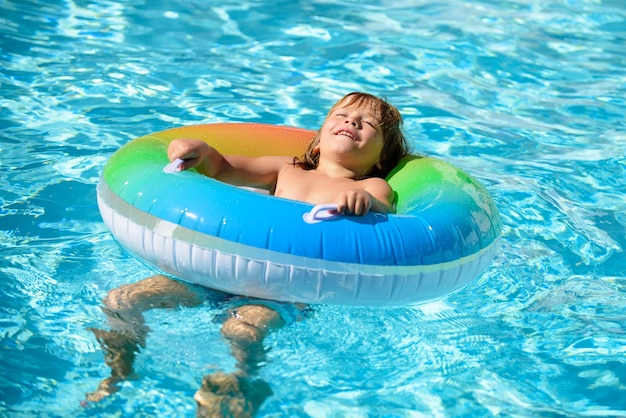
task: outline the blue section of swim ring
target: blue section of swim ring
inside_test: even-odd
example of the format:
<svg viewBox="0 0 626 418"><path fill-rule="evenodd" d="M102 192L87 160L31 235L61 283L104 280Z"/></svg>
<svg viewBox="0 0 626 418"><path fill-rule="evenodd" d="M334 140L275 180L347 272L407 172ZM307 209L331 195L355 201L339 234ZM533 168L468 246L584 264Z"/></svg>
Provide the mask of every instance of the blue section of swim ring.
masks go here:
<svg viewBox="0 0 626 418"><path fill-rule="evenodd" d="M122 190L116 191L122 199L139 209L157 217L201 233L251 246L294 255L333 261L375 265L430 265L453 261L478 252L496 239L497 234L489 230L480 231L481 220L473 217L486 216L470 196L461 190L430 195L435 200L415 207L408 214L390 215L371 213L364 217L341 217L314 224L306 224L301 216L312 209L312 205L261 194L231 186L190 171L169 174L163 173L161 164L150 162L131 175ZM488 221L487 228L494 229Z"/></svg>

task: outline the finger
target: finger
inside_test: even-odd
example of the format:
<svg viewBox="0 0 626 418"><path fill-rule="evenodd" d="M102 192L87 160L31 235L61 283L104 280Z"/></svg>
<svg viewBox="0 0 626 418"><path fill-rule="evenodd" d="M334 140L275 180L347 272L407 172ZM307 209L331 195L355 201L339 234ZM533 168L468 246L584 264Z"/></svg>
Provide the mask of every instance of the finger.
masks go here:
<svg viewBox="0 0 626 418"><path fill-rule="evenodd" d="M357 199L355 202L354 210L354 214L358 216L362 216L365 208L364 207L363 202L361 199Z"/></svg>
<svg viewBox="0 0 626 418"><path fill-rule="evenodd" d="M182 161L184 162L179 165L181 171L184 170L186 170L194 167L199 164L199 159L197 158L192 158L190 159L185 159Z"/></svg>
<svg viewBox="0 0 626 418"><path fill-rule="evenodd" d="M347 193L345 197L345 207L344 214L347 215L353 215L355 212L355 202L354 195Z"/></svg>
<svg viewBox="0 0 626 418"><path fill-rule="evenodd" d="M337 206L336 212L342 215L346 214L347 204L347 202L345 196L341 195L337 196L337 197L333 203Z"/></svg>
<svg viewBox="0 0 626 418"><path fill-rule="evenodd" d="M355 209L355 213L356 213L360 216L364 216L370 211L372 203L371 200L366 197L361 197L357 202Z"/></svg>
<svg viewBox="0 0 626 418"><path fill-rule="evenodd" d="M178 158L185 159L183 155L183 151L181 150L181 146L175 141L169 144L167 153L169 158L171 162L172 161L176 160Z"/></svg>
<svg viewBox="0 0 626 418"><path fill-rule="evenodd" d="M178 158L185 160L192 159L198 157L197 152L189 145L189 140L182 138L173 141L169 144L168 149L168 156L172 161Z"/></svg>
<svg viewBox="0 0 626 418"><path fill-rule="evenodd" d="M346 214L346 207L345 203L341 202L337 202L339 203L336 203L337 207L336 212L343 215Z"/></svg>

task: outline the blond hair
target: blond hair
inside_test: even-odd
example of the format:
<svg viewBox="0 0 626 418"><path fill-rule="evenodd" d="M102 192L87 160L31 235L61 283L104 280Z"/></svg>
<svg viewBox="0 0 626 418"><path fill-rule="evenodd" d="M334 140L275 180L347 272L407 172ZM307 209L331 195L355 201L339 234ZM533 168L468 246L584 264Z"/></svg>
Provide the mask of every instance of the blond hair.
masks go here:
<svg viewBox="0 0 626 418"><path fill-rule="evenodd" d="M334 104L328 113L326 119L340 106L345 107L352 107L359 108L368 107L373 110L375 116L379 120L383 138L383 148L381 152L379 163L368 172L365 177L378 177L385 178L389 173L408 152L407 142L402 132L402 116L396 108L381 98L367 93L353 92L346 95ZM318 145L320 141L321 130L320 128L301 158L295 157L293 163L306 170L316 169L319 163L319 150Z"/></svg>

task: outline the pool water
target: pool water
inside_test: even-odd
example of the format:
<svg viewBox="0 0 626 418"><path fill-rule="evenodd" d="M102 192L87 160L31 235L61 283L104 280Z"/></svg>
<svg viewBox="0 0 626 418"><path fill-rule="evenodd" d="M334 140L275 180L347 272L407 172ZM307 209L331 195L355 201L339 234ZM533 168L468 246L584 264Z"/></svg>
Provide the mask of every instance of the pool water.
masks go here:
<svg viewBox="0 0 626 418"><path fill-rule="evenodd" d="M155 273L120 249L104 226L96 206L95 186L105 161L118 148L137 136L181 125L220 122L259 122L317 129L330 106L345 93L358 89L387 97L405 116L405 130L415 150L445 159L469 171L492 192L504 222L501 250L486 273L459 293L421 306L389 308L317 306L312 317L277 331L267 339L267 361L258 373L274 390L257 415L279 417L626 416L626 8L621 0L401 1L268 1L78 0L0 1L0 10L0 415L13 417L122 416L195 416L194 394L206 373L233 370L236 365L214 319L224 313L219 303L173 311L151 310L146 317L152 332L136 363L137 377L123 384L119 392L99 403L81 406L82 399L110 374L90 327L107 328L99 303L109 290Z"/></svg>

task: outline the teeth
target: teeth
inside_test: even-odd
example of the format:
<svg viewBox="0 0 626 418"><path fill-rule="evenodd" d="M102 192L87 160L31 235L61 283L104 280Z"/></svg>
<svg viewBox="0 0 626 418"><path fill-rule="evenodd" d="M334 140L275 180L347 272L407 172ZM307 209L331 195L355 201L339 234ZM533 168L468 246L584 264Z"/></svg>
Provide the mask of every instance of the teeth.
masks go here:
<svg viewBox="0 0 626 418"><path fill-rule="evenodd" d="M347 136L352 139L354 139L354 136L350 133L345 131L341 131L337 134L340 135Z"/></svg>

